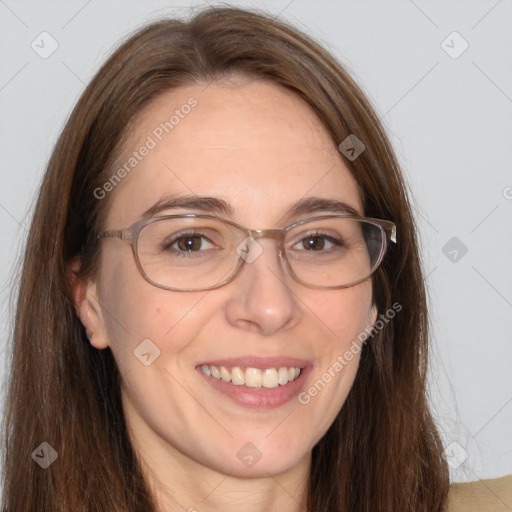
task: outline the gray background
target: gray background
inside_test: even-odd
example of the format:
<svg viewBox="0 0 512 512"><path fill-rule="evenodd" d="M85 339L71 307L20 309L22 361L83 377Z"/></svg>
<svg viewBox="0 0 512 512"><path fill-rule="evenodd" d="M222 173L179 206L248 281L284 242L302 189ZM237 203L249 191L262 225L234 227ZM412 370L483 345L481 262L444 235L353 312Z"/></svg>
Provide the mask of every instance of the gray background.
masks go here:
<svg viewBox="0 0 512 512"><path fill-rule="evenodd" d="M430 294L433 344L430 379L431 399L442 433L454 482L495 477L512 472L512 337L512 173L509 165L512 160L512 4L510 0L460 1L432 1L418 0L372 1L284 0L261 2L224 2L233 5L256 6L281 15L320 40L346 65L371 99L386 126L413 191ZM0 0L0 245L0 295L1 308L0 354L5 362L6 344L12 321L9 300L14 263L23 244L37 187L57 136L82 90L118 41L145 22L163 15L186 15L205 2L145 1L30 1ZM56 51L45 60L30 47L33 41L41 47L42 31L48 32L59 43ZM469 47L460 56L466 40Z"/></svg>

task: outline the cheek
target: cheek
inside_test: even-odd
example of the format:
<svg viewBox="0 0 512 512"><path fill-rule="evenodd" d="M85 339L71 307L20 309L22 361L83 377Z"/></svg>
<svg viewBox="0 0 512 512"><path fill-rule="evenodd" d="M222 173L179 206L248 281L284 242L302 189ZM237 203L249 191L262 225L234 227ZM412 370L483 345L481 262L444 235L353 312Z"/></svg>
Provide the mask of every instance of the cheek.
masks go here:
<svg viewBox="0 0 512 512"><path fill-rule="evenodd" d="M204 307L198 307L207 292L183 293L164 290L150 284L141 276L134 263L119 258L114 266L106 257L100 277L99 295L108 342L122 374L128 372L154 360L157 365L173 365L176 357L195 337L205 323L208 312Z"/></svg>
<svg viewBox="0 0 512 512"><path fill-rule="evenodd" d="M342 349L349 346L355 340L361 339L361 334L370 326L373 320L372 309L372 289L371 282L367 281L353 287L344 289L327 291L319 290L319 293L312 297L308 305L322 326L325 334L325 343L332 349Z"/></svg>
<svg viewBox="0 0 512 512"><path fill-rule="evenodd" d="M372 297L371 283L367 282L351 288L334 290L328 294L320 294L308 304L322 329L323 336L318 341L319 360L316 374L310 385L299 398L299 402L311 410L312 416L323 419L315 427L321 432L325 432L337 415L347 397L357 373L362 347L362 342L373 322Z"/></svg>

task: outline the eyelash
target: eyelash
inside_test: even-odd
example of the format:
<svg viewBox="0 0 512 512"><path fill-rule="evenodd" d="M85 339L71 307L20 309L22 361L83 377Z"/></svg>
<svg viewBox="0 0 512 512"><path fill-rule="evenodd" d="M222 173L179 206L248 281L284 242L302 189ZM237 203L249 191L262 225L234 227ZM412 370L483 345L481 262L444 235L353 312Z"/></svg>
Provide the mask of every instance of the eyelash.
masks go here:
<svg viewBox="0 0 512 512"><path fill-rule="evenodd" d="M173 236L173 238L169 241L161 244L162 250L168 250L183 238L192 237L197 237L208 242L214 246L214 242L203 233L196 231L190 231L188 232L183 232ZM292 247L299 243L300 243L309 238L320 237L335 246L341 247L345 245L343 242L325 233L318 230L315 230L301 235L292 245ZM173 255L187 257L199 257L199 253L203 252L202 250L194 251L187 251L178 249L174 249ZM311 249L311 252L328 252L324 250L315 251ZM307 251L309 249L303 248Z"/></svg>
<svg viewBox="0 0 512 512"><path fill-rule="evenodd" d="M173 248L171 247L181 239L189 237L198 237L202 239L207 241L212 244L215 245L209 238L202 233L197 231L191 231L187 232L183 232L176 235L171 235L174 237L169 242L165 241L161 244L162 250L166 251ZM196 256L193 254L203 252L201 251L186 251L175 249L173 254L177 256L190 257L197 257L199 254Z"/></svg>

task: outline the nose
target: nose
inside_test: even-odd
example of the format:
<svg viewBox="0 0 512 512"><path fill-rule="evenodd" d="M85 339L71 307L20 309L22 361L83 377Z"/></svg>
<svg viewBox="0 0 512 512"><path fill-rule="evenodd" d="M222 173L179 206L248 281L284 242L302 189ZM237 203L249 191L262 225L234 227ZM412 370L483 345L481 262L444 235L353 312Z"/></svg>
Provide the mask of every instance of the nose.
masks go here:
<svg viewBox="0 0 512 512"><path fill-rule="evenodd" d="M251 331L256 331L264 335L271 335L281 330L291 328L299 322L302 314L296 296L297 286L286 274L284 267L285 263L281 261L275 240L269 239L262 239L257 241L261 249L257 248L260 253L253 261L248 257L239 273L233 281L227 285L230 295L226 304L226 314L228 322L236 327Z"/></svg>

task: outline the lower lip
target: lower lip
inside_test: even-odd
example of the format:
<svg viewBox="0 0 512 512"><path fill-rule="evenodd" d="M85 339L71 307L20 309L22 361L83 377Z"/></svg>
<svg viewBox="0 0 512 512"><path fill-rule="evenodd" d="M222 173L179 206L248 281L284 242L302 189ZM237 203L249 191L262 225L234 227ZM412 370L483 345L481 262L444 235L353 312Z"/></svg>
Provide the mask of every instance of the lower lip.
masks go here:
<svg viewBox="0 0 512 512"><path fill-rule="evenodd" d="M283 405L297 396L305 385L306 380L311 370L310 366L302 369L300 376L285 385L279 385L274 388L266 388L262 387L256 388L251 388L244 385L236 385L204 374L198 366L198 371L206 381L209 384L217 391L225 395L239 405L246 407L257 409L272 409Z"/></svg>

